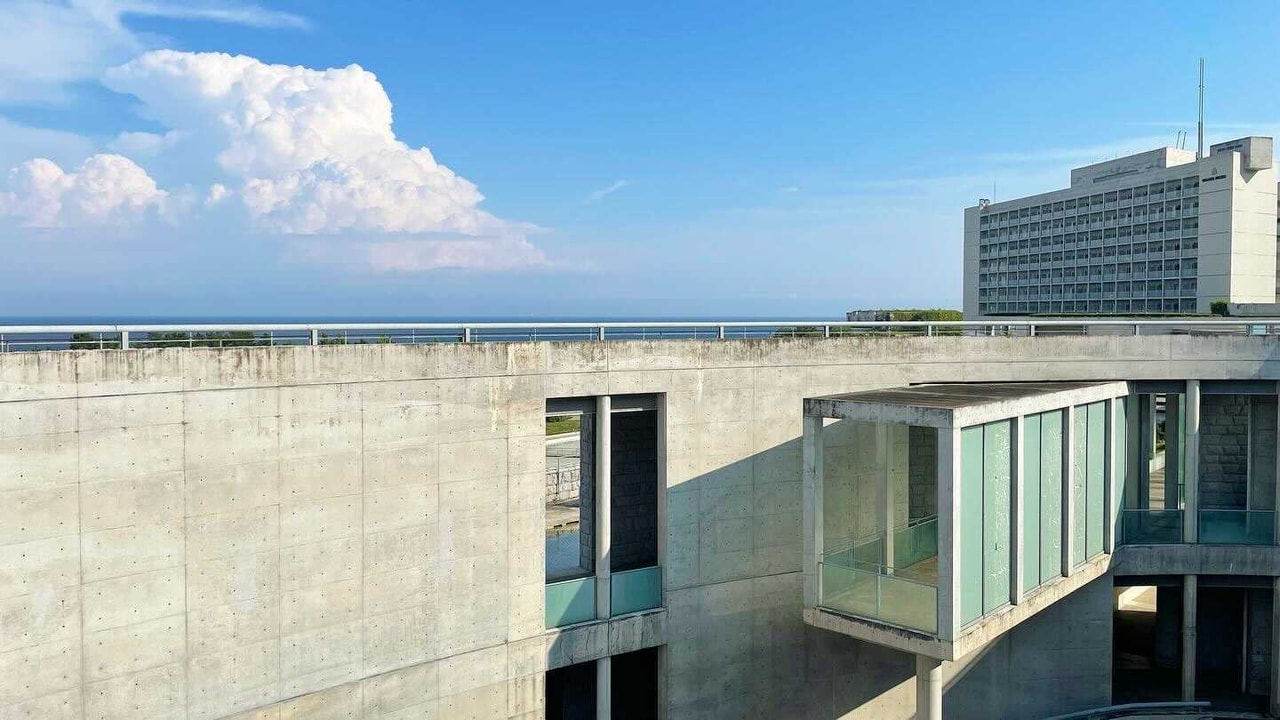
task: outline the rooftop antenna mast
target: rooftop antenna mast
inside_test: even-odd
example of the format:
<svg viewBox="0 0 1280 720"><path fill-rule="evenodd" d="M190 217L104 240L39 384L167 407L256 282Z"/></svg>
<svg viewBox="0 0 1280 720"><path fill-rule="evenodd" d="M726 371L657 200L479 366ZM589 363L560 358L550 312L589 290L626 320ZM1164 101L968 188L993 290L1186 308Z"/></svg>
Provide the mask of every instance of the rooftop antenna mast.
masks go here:
<svg viewBox="0 0 1280 720"><path fill-rule="evenodd" d="M1199 75L1198 98L1199 102L1197 132L1198 133L1196 158L1199 160L1203 158L1204 105L1204 57L1199 59Z"/></svg>

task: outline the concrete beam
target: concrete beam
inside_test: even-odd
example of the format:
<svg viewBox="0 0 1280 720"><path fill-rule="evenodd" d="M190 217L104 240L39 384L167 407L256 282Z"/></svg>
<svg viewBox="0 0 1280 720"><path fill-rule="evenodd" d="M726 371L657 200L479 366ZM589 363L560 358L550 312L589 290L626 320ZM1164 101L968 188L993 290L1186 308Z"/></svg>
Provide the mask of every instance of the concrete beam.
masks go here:
<svg viewBox="0 0 1280 720"><path fill-rule="evenodd" d="M822 438L824 418L806 415L803 419L802 450L802 503L804 595L803 599L805 607L816 607L820 598L820 564L823 551L823 444Z"/></svg>

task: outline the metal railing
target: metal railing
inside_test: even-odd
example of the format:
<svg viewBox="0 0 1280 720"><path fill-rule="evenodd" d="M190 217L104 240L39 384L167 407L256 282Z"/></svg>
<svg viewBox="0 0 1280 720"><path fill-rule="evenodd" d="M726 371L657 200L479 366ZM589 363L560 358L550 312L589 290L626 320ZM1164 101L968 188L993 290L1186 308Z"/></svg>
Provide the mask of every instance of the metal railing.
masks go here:
<svg viewBox="0 0 1280 720"><path fill-rule="evenodd" d="M979 337L1022 337L1076 335L1280 335L1280 318L1242 318L1234 319L1023 319L968 321L732 321L483 323L230 324L152 325L84 325L0 326L0 352L48 350L208 347L216 348L291 345L385 344L451 342L589 341L693 339L708 340L791 338L954 336Z"/></svg>

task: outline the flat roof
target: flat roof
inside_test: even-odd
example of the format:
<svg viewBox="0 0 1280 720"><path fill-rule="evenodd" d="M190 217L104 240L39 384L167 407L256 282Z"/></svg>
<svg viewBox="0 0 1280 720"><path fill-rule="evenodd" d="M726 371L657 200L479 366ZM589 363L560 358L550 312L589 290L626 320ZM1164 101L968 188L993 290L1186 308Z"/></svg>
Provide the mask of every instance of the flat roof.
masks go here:
<svg viewBox="0 0 1280 720"><path fill-rule="evenodd" d="M948 383L926 384L823 396L814 399L823 400L850 401L938 409L955 409L995 402L1001 402L1107 384L1103 382L1050 381L1046 382L1002 383Z"/></svg>
<svg viewBox="0 0 1280 720"><path fill-rule="evenodd" d="M1045 382L936 383L896 387L807 398L804 402L805 415L812 416L939 427L962 427L1072 406L1087 404L1129 394L1128 383L1121 381L1049 381Z"/></svg>

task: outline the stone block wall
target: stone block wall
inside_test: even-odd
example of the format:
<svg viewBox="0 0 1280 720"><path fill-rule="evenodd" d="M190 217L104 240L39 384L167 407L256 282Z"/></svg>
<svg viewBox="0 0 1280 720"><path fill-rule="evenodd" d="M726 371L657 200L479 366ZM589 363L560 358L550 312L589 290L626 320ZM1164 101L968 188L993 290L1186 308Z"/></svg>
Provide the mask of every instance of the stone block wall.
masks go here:
<svg viewBox="0 0 1280 720"><path fill-rule="evenodd" d="M1250 445L1251 464L1250 477L1251 488L1250 497L1250 508L1260 510L1275 510L1277 476L1276 457L1277 429L1277 401L1275 397L1259 395L1251 398Z"/></svg>
<svg viewBox="0 0 1280 720"><path fill-rule="evenodd" d="M614 413L612 420L611 542L610 547L612 570L617 571L652 566L657 563L657 413L650 410Z"/></svg>
<svg viewBox="0 0 1280 720"><path fill-rule="evenodd" d="M576 465L550 469L546 472L546 485L545 490L548 503L561 503L578 499L580 492L580 484L581 476L580 465Z"/></svg>
<svg viewBox="0 0 1280 720"><path fill-rule="evenodd" d="M1249 410L1249 397L1245 395L1204 395L1201 399L1199 474L1200 508L1205 509L1244 509L1247 503Z"/></svg>

